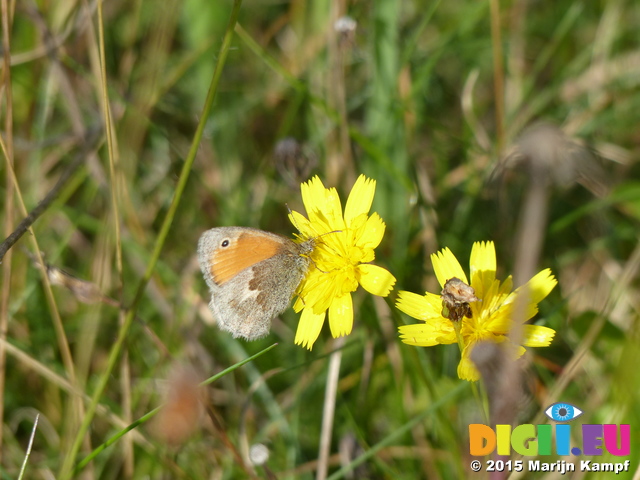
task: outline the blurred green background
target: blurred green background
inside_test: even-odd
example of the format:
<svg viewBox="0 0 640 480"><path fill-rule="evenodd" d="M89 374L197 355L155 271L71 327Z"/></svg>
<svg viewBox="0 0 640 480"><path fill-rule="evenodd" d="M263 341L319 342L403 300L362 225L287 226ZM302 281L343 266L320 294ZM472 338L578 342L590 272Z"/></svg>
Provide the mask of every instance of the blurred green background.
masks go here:
<svg viewBox="0 0 640 480"><path fill-rule="evenodd" d="M529 351L524 403L515 406L517 423L528 423L554 400L572 403L585 412L581 423L631 423L632 469L617 478L631 478L638 467L640 380L636 371L639 355L640 184L638 158L640 143L640 4L633 1L381 1L374 2L244 1L196 160L149 285L144 291L118 363L109 378L77 461L124 427L161 404L177 364L190 366L202 381L276 342L279 346L208 386L208 402L221 422L216 428L206 414L192 433L167 446L146 423L101 452L77 478L315 478L329 357L335 346L326 324L312 352L292 344L298 317L291 309L275 322L271 336L248 344L216 329L206 305L210 297L194 256L199 234L213 226L240 225L293 235L286 208L303 211L299 184L317 174L345 198L361 172L378 181L374 206L388 227L374 261L396 275L398 289L440 293L428 256L448 246L466 269L473 241L494 240L501 280L514 272L519 256L529 252L537 270L549 267L560 281L533 320L558 331L551 347ZM29 233L3 261L1 312L2 478L18 478L36 412L42 414L24 478L52 478L60 472L123 321L118 305L130 306L166 216L200 116L232 8L231 1L108 1L101 7L105 41L100 41L98 6L95 2L3 0L2 167L3 229L6 237L24 217L6 164L12 158L20 192L31 211L78 158L58 196L33 226L47 263L86 282L87 296L67 277L53 289L54 308L35 262ZM470 475L467 424L484 420L471 386L455 376L460 353L454 345L418 349L398 342L397 325L416 322L393 308L394 297L375 299L361 290L354 297L356 324L343 349L328 469L333 478L456 479ZM268 468L242 468L232 452L243 456L257 442L269 448ZM102 98L104 86L111 106L113 149L107 148ZM355 471L335 472L380 445ZM538 222L524 208L535 191ZM106 82L101 73L100 48L104 48ZM522 234L527 225L535 232L534 239ZM522 478L550 478L550 474L529 474Z"/></svg>

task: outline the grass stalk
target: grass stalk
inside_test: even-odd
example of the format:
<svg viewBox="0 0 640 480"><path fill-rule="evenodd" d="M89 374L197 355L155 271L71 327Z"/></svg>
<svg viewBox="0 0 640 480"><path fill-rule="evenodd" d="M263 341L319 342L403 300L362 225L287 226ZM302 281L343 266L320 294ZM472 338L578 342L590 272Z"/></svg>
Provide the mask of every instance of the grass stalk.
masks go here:
<svg viewBox="0 0 640 480"><path fill-rule="evenodd" d="M333 426L338 383L343 350L346 339L345 336L337 338L333 345L334 352L330 356L324 397L322 421L321 433L319 445L318 463L316 474L316 480L325 480L328 472L328 463L331 447L331 441L333 430Z"/></svg>
<svg viewBox="0 0 640 480"><path fill-rule="evenodd" d="M375 456L379 451L397 441L403 436L410 432L413 428L442 407L446 405L453 400L463 392L468 389L470 384L466 382L460 382L457 386L434 402L422 412L392 432L379 442L327 478L327 480L338 480L345 477L357 467Z"/></svg>
<svg viewBox="0 0 640 480"><path fill-rule="evenodd" d="M0 4L2 17L3 73L3 84L6 106L5 113L6 161L12 169L14 164L13 151L13 115L10 58L11 53L10 42L10 19L11 14L7 0L2 0ZM9 319L9 302L11 287L12 255L8 254L4 259L2 266L2 288L0 292L0 338L2 342L6 341ZM4 403L6 372L6 352L4 344L0 342L0 464L2 463L3 439L4 411ZM8 175L5 180L6 184L5 216L3 228L5 235L9 236L13 228L14 202L14 184Z"/></svg>
<svg viewBox="0 0 640 480"><path fill-rule="evenodd" d="M29 438L29 442L25 454L24 460L22 464L18 478L18 480L22 480L23 477L26 470L27 465L32 449L35 436L37 430L38 422L41 414L37 414L35 418L31 434Z"/></svg>
<svg viewBox="0 0 640 480"><path fill-rule="evenodd" d="M81 472L85 466L99 455L103 451L110 446L114 444L127 433L150 420L162 409L161 405L141 417L115 434L95 449L77 464L73 471L74 476ZM256 359L265 354L277 346L279 344L274 344L259 352L212 376L199 384L202 387L209 385L240 367Z"/></svg>
<svg viewBox="0 0 640 480"><path fill-rule="evenodd" d="M107 365L96 386L86 413L73 444L66 456L60 472L59 478L64 479L70 478L73 464L83 438L91 423L97 406L119 357L131 325L135 317L138 305L144 294L145 289L153 273L171 226L200 144L206 123L209 117L217 91L222 72L230 47L234 29L242 2L241 0L235 0L231 12L228 26L225 33L214 72L199 122L189 151L179 177L171 204L168 210L155 243L150 259L143 276L138 285L134 299L118 332L118 336L110 351Z"/></svg>
<svg viewBox="0 0 640 480"><path fill-rule="evenodd" d="M490 0L491 20L491 32L493 56L494 89L495 103L496 141L498 157L500 156L505 144L505 110L504 105L505 101L504 84L504 71L501 26L500 4L499 0Z"/></svg>

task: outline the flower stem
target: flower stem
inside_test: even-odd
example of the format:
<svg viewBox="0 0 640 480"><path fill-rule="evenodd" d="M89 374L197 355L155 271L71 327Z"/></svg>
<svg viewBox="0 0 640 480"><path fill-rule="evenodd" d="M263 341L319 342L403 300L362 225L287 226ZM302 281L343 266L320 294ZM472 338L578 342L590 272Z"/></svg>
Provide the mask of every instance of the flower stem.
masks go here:
<svg viewBox="0 0 640 480"><path fill-rule="evenodd" d="M464 342L463 338L461 334L462 321L452 321L456 335L457 340L458 344L461 354L463 353L464 347Z"/></svg>

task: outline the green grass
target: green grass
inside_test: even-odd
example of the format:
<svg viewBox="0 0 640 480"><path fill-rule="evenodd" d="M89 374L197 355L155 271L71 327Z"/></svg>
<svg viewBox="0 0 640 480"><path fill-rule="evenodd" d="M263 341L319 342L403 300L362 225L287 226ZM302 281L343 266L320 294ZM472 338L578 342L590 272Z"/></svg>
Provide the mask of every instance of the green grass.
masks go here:
<svg viewBox="0 0 640 480"><path fill-rule="evenodd" d="M378 181L373 208L386 222L386 233L374 260L397 276L396 289L440 293L428 256L448 246L465 267L473 241L495 241L500 278L522 275L521 259L534 260L535 271L550 267L560 283L542 303L535 321L558 331L550 348L529 349L526 402L512 406L518 423L544 423L539 413L556 400L571 403L585 412L579 423L630 423L632 432L629 480L638 466L638 381L640 196L638 186L639 6L632 2L502 2L499 20L489 2L355 2L346 12L358 22L353 37L340 36L332 29L338 7L319 2L244 2L234 26L231 1L106 2L100 9L84 2L3 2L3 58L12 68L0 83L4 238L44 198L78 155L84 158L34 225L3 259L0 293L0 394L2 403L1 478L18 478L37 412L41 414L23 479L72 476L80 478L316 478L330 359L341 355L327 478L457 479L469 476L468 424L483 421L483 408L471 385L456 378L459 351L454 345L417 348L400 343L396 326L416 322L394 308L395 291L388 299L374 298L360 289L354 296L355 326L343 345L331 338L327 324L311 352L293 344L298 315L289 309L264 340L247 343L217 329L206 306L210 297L195 258L198 235L216 225L252 226L290 236L296 231L287 218L287 208L304 212L298 185L316 174L345 200L355 179L361 172ZM277 346L207 385L207 409L192 435L171 446L154 437L151 419L121 437L127 426L158 408L174 365L189 365L204 381L278 342ZM556 126L556 132L533 142L534 158L548 141L560 152L545 172L550 179L534 208L547 207L541 223L522 213L535 178L521 161L530 126L542 121ZM65 287L47 279L38 265L38 247L47 263L85 282ZM268 470L239 465L250 446L261 442L269 448ZM286 158L273 155L279 140L294 137L302 149ZM106 129L102 96L108 96L111 129ZM495 45L502 45L502 65L494 63ZM529 224L536 233L523 239L518 233ZM9 160L14 166L18 191L12 181ZM88 465L78 463L97 449ZM504 99L504 110L497 108L496 95ZM533 473L515 478L547 478ZM82 302L81 287L92 302Z"/></svg>

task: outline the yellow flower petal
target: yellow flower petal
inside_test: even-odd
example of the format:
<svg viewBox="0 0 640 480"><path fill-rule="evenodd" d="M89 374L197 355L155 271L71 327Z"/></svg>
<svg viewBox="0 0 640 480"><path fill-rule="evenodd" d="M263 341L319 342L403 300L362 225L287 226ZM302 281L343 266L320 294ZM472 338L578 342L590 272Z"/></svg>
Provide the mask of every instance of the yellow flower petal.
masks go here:
<svg viewBox="0 0 640 480"><path fill-rule="evenodd" d="M325 198L325 189L322 182L318 176L315 176L307 182L301 184L301 193L304 206L308 213L323 205Z"/></svg>
<svg viewBox="0 0 640 480"><path fill-rule="evenodd" d="M475 242L472 248L470 259L470 270L471 286L475 289L475 294L478 298L482 299L489 296L488 291L494 286L496 270L496 254L493 242Z"/></svg>
<svg viewBox="0 0 640 480"><path fill-rule="evenodd" d="M396 307L401 311L414 318L425 321L435 318L440 318L442 310L442 301L439 295L432 294L427 292L425 296L406 291L399 291L396 303Z"/></svg>
<svg viewBox="0 0 640 480"><path fill-rule="evenodd" d="M551 270L547 268L547 269L541 271L528 281L526 285L528 285L530 294L530 303L537 304L546 297L557 284L555 277L551 274ZM515 291L517 292L521 288L521 287Z"/></svg>
<svg viewBox="0 0 640 480"><path fill-rule="evenodd" d="M318 314L326 310L330 305L333 298L343 293L344 281L334 280L335 275L324 272L317 269L312 269L308 274L304 282L300 294L300 299L306 307L313 308L314 312ZM356 290L354 288L350 291Z"/></svg>
<svg viewBox="0 0 640 480"><path fill-rule="evenodd" d="M536 325L524 325L522 343L525 347L545 347L550 345L555 335L555 330L547 327Z"/></svg>
<svg viewBox="0 0 640 480"><path fill-rule="evenodd" d="M430 255L435 274L441 286L443 287L447 280L456 277L468 284L467 276L458 261L448 247L446 247L435 254Z"/></svg>
<svg viewBox="0 0 640 480"><path fill-rule="evenodd" d="M349 224L353 219L362 214L368 214L372 204L375 192L376 181L368 178L364 175L360 175L357 180L352 189L347 200L344 215L345 224Z"/></svg>
<svg viewBox="0 0 640 480"><path fill-rule="evenodd" d="M513 322L512 318L513 314L513 310L512 305L507 305L492 314L487 316L479 325L482 329L498 335L507 335L513 326Z"/></svg>
<svg viewBox="0 0 640 480"><path fill-rule="evenodd" d="M307 349L311 350L320 333L325 318L325 314L324 310L321 314L315 314L311 308L305 308L302 313L300 319L296 333L294 343L302 346Z"/></svg>
<svg viewBox="0 0 640 480"><path fill-rule="evenodd" d="M299 231L303 238L315 238L318 234L313 229L308 219L299 213L300 212L292 211L289 214L289 219L294 226Z"/></svg>
<svg viewBox="0 0 640 480"><path fill-rule="evenodd" d="M384 235L386 226L378 214L374 212L367 220L363 228L364 232L357 240L357 243L360 247L374 249L379 245Z"/></svg>
<svg viewBox="0 0 640 480"><path fill-rule="evenodd" d="M360 273L360 277L359 281L361 286L370 293L384 297L388 295L396 281L394 276L384 268L370 264L362 264L358 266L358 272Z"/></svg>
<svg viewBox="0 0 640 480"><path fill-rule="evenodd" d="M493 242L489 241L487 242L475 242L473 245L470 256L470 269L471 277L477 271L491 271L495 272L497 267L496 258L495 246Z"/></svg>
<svg viewBox="0 0 640 480"><path fill-rule="evenodd" d="M309 219L312 224L321 224L324 231L318 233L325 233L332 230L339 230L345 227L342 217L342 209L338 193L334 188L326 189L319 177L315 176L309 182L301 184L301 189L303 200Z"/></svg>
<svg viewBox="0 0 640 480"><path fill-rule="evenodd" d="M472 381L476 381L480 378L480 374L471 360L467 357L463 356L460 361L458 365L457 372L459 378L463 380Z"/></svg>
<svg viewBox="0 0 640 480"><path fill-rule="evenodd" d="M513 304L511 308L516 304L516 299L521 295L527 294L528 298L524 317L520 320L524 322L535 316L538 312L538 303L548 295L558 282L551 273L550 269L545 269L537 274L524 285L518 288L503 301L505 305Z"/></svg>
<svg viewBox="0 0 640 480"><path fill-rule="evenodd" d="M333 301L329 309L329 323L332 336L335 338L351 333L353 324L353 309L352 298L350 294L347 294L340 297L336 297Z"/></svg>
<svg viewBox="0 0 640 480"><path fill-rule="evenodd" d="M495 279L491 282L484 285L472 284L476 290L476 296L481 300L470 305L477 319L487 319L497 315L504 314L504 302L508 295L502 295L501 290L500 281ZM479 278L477 274L475 278ZM508 294L512 292L507 292Z"/></svg>
<svg viewBox="0 0 640 480"><path fill-rule="evenodd" d="M507 295L513 290L513 279L511 275L509 275L504 281L500 290L500 294Z"/></svg>
<svg viewBox="0 0 640 480"><path fill-rule="evenodd" d="M455 332L451 323L439 322L435 321L422 324L416 324L400 326L399 330L401 341L406 344L417 346L431 346L439 344L450 344L456 342Z"/></svg>

